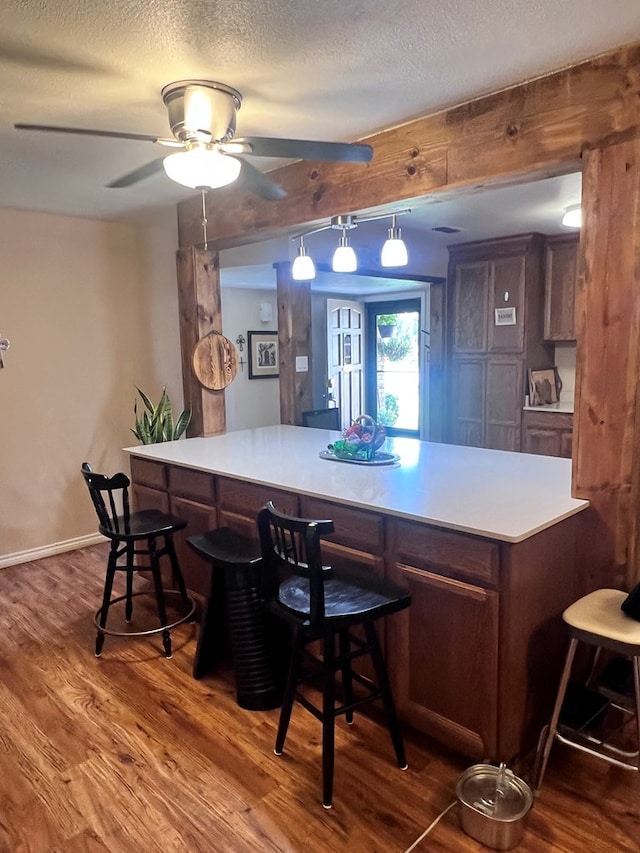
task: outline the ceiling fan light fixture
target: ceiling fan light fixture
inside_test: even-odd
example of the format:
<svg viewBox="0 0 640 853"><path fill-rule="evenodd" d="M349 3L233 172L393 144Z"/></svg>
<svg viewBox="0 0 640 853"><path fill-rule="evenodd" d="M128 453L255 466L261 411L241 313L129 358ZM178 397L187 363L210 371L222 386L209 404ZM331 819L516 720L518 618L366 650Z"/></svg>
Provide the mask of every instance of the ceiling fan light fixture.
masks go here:
<svg viewBox="0 0 640 853"><path fill-rule="evenodd" d="M406 246L401 236L401 229L396 226L396 218L394 214L392 218L392 224L388 231L388 237L383 246L381 252L381 267L400 267L408 265L408 255Z"/></svg>
<svg viewBox="0 0 640 853"><path fill-rule="evenodd" d="M304 246L303 237L300 237L300 243L297 256L293 261L291 273L293 280L298 281L309 281L314 279L316 275L316 269L313 259L307 254Z"/></svg>
<svg viewBox="0 0 640 853"><path fill-rule="evenodd" d="M561 223L564 227L580 228L582 223L581 207L580 203L566 208Z"/></svg>
<svg viewBox="0 0 640 853"><path fill-rule="evenodd" d="M355 251L351 245L344 229L339 244L334 253L332 261L332 268L334 272L347 273L355 272L357 269L357 257Z"/></svg>
<svg viewBox="0 0 640 853"><path fill-rule="evenodd" d="M211 189L219 188L232 183L238 178L241 168L241 161L233 157L222 154L216 147L196 146L185 151L172 154L164 158L163 165L167 176L172 180L184 186L194 189L204 188Z"/></svg>

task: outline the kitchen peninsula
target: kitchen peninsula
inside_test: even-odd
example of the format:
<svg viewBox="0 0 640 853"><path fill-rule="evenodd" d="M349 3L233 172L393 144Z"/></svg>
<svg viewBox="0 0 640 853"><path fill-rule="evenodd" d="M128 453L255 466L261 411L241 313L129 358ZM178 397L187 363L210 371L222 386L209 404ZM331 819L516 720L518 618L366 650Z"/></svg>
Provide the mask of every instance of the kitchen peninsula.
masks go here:
<svg viewBox="0 0 640 853"><path fill-rule="evenodd" d="M284 512L309 518L333 518L336 530L324 548L328 561L339 558L395 580L412 590L413 602L409 609L388 619L382 633L399 712L406 722L473 757L509 761L531 748L549 711L566 642L561 619L562 610L582 593L581 576L575 545L589 503L570 498L571 460L402 439L388 440L385 449L400 456L399 464L386 466L352 465L318 457L338 432L281 425L129 449L136 505L172 511L187 520L186 536L225 524L256 540L255 518L259 509L269 498ZM188 586L202 593L207 571L182 540L177 545Z"/></svg>

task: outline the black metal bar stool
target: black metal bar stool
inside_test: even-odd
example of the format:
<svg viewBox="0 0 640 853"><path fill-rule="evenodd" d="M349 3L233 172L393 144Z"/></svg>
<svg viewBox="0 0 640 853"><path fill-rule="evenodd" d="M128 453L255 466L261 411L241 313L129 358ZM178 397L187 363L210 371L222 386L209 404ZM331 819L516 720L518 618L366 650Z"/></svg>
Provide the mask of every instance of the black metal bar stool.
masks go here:
<svg viewBox="0 0 640 853"><path fill-rule="evenodd" d="M173 533L186 527L186 521L156 510L130 511L128 491L130 480L123 472L110 477L94 472L88 462L84 462L81 469L99 520L99 532L110 540L111 544L101 607L96 612L94 619L97 630L95 654L101 656L105 635L132 637L161 633L166 658L172 657L171 629L193 618L197 603L187 593L173 543ZM125 621L131 623L133 611L133 597L151 594L155 596L159 625L139 630L123 631L107 628L107 620L110 608L121 601L125 602ZM148 590L133 592L134 573L149 570L153 581L153 594ZM174 580L179 590L164 589L160 561L165 555L169 558ZM118 570L126 573L126 594L112 599L113 581ZM166 597L178 597L182 606L180 614L170 621L166 609ZM146 557L150 564L143 566L136 563L137 557Z"/></svg>
<svg viewBox="0 0 640 853"><path fill-rule="evenodd" d="M280 636L276 626L271 625L265 598L268 580L263 574L263 563L259 548L246 538L226 526L186 538L188 543L199 555L224 572L225 600L236 689L236 701L240 707L250 710L266 710L279 707L282 700L282 676L278 662L282 655L278 651ZM212 580L203 611L193 672L195 678L202 677L211 659L218 651L212 647L218 629L212 592L213 584Z"/></svg>
<svg viewBox="0 0 640 853"><path fill-rule="evenodd" d="M273 612L293 629L293 645L275 747L276 756L282 754L294 702L298 702L322 723L322 746L323 806L331 809L333 789L335 718L343 714L348 724L353 723L355 708L381 698L398 765L402 770L407 768L403 739L393 700L385 664L374 624L376 620L402 610L411 604L411 593L372 575L356 575L341 567L322 565L320 538L334 531L333 521L315 521L290 517L279 513L270 501L259 513L258 524L265 568L280 572L281 582L270 606ZM320 670L321 707L317 707L302 690L303 683L313 683L313 670ZM369 654L375 673L375 682L352 668L352 660ZM317 640L322 643L322 661L307 654L307 645ZM343 702L338 701L336 673L342 676ZM357 626L364 630L364 639L351 630ZM364 689L356 695L354 681Z"/></svg>
<svg viewBox="0 0 640 853"><path fill-rule="evenodd" d="M534 777L536 791L540 788L546 769L552 745L555 740L604 760L616 766L636 771L640 769L638 754L640 745L640 622L626 615L620 608L628 593L614 589L600 589L581 598L564 611L563 620L568 625L571 639L550 723L543 731L539 746ZM607 666L598 679L593 667L588 680L588 689L571 690L570 679L578 643L593 647L597 658L605 650L623 658L629 665L632 686L631 690L613 690L606 683ZM623 715L635 716L636 747L630 750L615 744L607 731L596 733L610 707ZM614 657L612 663L621 662Z"/></svg>

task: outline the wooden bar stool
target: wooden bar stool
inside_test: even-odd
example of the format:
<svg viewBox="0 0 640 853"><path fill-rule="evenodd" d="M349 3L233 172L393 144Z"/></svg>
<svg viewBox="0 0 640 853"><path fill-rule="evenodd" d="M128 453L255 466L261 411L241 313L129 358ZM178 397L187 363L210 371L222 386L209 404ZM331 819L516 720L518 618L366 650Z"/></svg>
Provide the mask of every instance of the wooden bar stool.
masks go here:
<svg viewBox="0 0 640 853"><path fill-rule="evenodd" d="M333 522L295 518L279 513L270 501L257 516L265 570L276 569L282 579L270 606L273 613L293 629L293 645L274 750L276 755L282 755L294 701L299 703L322 723L322 803L325 808L331 808L333 791L335 718L343 715L349 725L354 722L354 710L364 704L381 699L398 765L402 770L407 768L403 739L393 700L385 663L374 622L410 606L411 593L370 574L356 574L345 567L322 565L320 538L333 532ZM352 662L366 654L370 657L376 680L367 678L352 667ZM302 686L319 680L321 699L316 705ZM318 640L322 644L322 660L309 654L307 647ZM336 688L336 675L341 674L342 698ZM361 627L364 637L352 630Z"/></svg>
<svg viewBox="0 0 640 853"><path fill-rule="evenodd" d="M637 749L629 751L613 743L607 735L597 735L588 729L601 721L605 713L613 706L620 714L635 715L636 747L640 747L640 622L626 615L620 608L628 593L614 589L600 589L583 597L567 608L563 614L563 620L568 625L571 639L550 723L541 736L534 774L535 791L541 786L552 745L555 740L604 760L616 766L638 771L640 767ZM604 680L592 690L580 692L573 703L568 701L571 675L575 655L579 642L593 647L597 661L601 651L612 652L630 662L633 686L630 695L608 689Z"/></svg>
<svg viewBox="0 0 640 853"><path fill-rule="evenodd" d="M166 658L172 657L171 629L193 618L197 603L187 593L173 543L173 533L186 527L186 521L157 510L130 511L128 489L131 481L123 472L110 477L94 472L89 463L84 462L81 469L99 520L99 532L111 541L101 608L97 610L94 621L97 629L95 655L100 657L106 635L130 637L161 634ZM116 630L106 626L110 607L124 600L125 622L131 623L133 611L133 597L154 594L159 624L138 630ZM140 571L150 571L153 582L153 590L133 591L134 575ZM163 556L169 558L173 579L179 590L164 589L160 561ZM125 573L126 585L125 595L112 598L112 590L115 576L118 571ZM166 599L178 596L181 606L180 613L174 618L167 616ZM138 565L136 559L142 556L149 560L149 565Z"/></svg>

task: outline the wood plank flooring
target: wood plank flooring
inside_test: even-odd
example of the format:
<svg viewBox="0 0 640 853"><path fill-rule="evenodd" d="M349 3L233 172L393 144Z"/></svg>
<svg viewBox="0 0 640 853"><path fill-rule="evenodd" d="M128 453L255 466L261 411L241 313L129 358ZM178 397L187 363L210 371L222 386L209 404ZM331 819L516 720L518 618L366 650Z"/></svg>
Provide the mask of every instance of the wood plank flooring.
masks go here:
<svg viewBox="0 0 640 853"><path fill-rule="evenodd" d="M165 660L159 638L127 639L107 637L102 658L94 658L93 612L99 603L107 552L103 545L5 569L0 572L0 852L5 853L183 853L228 853L250 851L385 853L406 851L455 797L455 779L472 761L407 732L408 772L397 769L386 730L360 714L353 726L337 725L334 809L323 810L320 800L320 725L305 710L295 707L284 755L276 758L273 749L278 711L251 712L238 708L228 672L195 681L191 675L197 625L184 625L173 631L174 657ZM640 851L640 777L556 745L552 754L544 787L529 816L519 851L530 853L602 853ZM456 805L415 848L417 853L447 851L470 853L487 849L461 832Z"/></svg>

